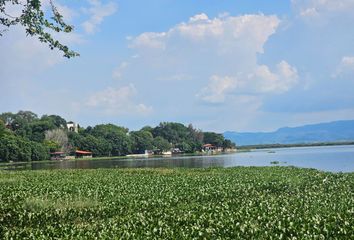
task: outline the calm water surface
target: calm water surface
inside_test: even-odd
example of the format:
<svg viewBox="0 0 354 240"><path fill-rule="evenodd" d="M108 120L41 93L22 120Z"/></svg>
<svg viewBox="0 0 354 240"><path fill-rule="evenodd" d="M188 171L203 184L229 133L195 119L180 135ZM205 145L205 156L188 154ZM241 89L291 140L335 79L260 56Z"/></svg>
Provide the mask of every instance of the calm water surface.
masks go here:
<svg viewBox="0 0 354 240"><path fill-rule="evenodd" d="M178 167L189 168L223 167L246 166L293 166L307 168L314 168L319 170L335 172L354 172L354 145L350 146L338 146L316 147L283 148L255 150L250 152L243 152L231 154L199 156L176 156L153 158L111 159L113 160L89 160L67 161L55 161L47 163L39 163L41 162L32 163L18 164L7 167L8 170L32 169L32 170L49 169L85 169L108 168L159 168L163 167L172 168Z"/></svg>

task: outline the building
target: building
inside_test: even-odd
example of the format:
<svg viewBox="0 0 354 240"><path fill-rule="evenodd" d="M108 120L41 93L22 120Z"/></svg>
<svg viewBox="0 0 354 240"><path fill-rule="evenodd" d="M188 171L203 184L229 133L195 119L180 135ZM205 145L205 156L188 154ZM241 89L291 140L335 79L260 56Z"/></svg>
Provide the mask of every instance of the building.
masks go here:
<svg viewBox="0 0 354 240"><path fill-rule="evenodd" d="M73 132L74 132L78 133L79 125L74 122L70 121L68 122L67 123L67 127L68 131Z"/></svg>
<svg viewBox="0 0 354 240"><path fill-rule="evenodd" d="M216 150L217 149L216 146L215 146L211 144L205 144L202 146L202 150L206 152L211 152Z"/></svg>
<svg viewBox="0 0 354 240"><path fill-rule="evenodd" d="M92 152L79 150L76 150L75 153L76 158L92 158Z"/></svg>

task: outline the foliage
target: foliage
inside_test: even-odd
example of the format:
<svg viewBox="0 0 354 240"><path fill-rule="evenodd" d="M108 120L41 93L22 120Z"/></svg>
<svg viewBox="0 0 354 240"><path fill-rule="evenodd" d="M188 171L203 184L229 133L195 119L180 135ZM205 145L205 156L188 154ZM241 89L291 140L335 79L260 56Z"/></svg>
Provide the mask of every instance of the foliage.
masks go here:
<svg viewBox="0 0 354 240"><path fill-rule="evenodd" d="M167 122L163 122L153 129L153 133L154 137L158 136L162 137L168 141L173 144L177 144L188 138L189 134L188 128L182 124L180 123L176 123L170 122L172 123Z"/></svg>
<svg viewBox="0 0 354 240"><path fill-rule="evenodd" d="M66 127L67 121L63 118L57 115L44 115L40 118L35 113L28 111L20 111L16 113L9 112L0 114L0 134L9 133L13 135L11 138L17 143L13 145L8 142L11 146L12 151L19 151L15 154L3 154L3 161L9 161L21 155L21 159L38 159L38 156L44 156L43 152L44 150L52 152L59 151L63 151L67 153L71 153L75 150L82 150L91 151L95 157L114 156L121 156L133 153L143 153L147 150L153 150L157 152L165 151L169 151L174 148L178 148L181 152L192 153L201 150L204 143L211 143L224 148L234 147L234 144L227 140L225 140L221 134L211 133L204 133L200 130L194 128L191 124L187 126L180 123L164 122L155 127L145 126L141 130L129 132L129 129L111 124L100 124L93 127L89 126L85 128L80 127L78 133L68 131ZM33 157L28 157L31 151L25 150L29 147L20 141L31 142L36 142L42 145L38 150L33 153ZM18 137L18 141L13 139ZM24 151L22 156L20 151ZM24 148L19 147L21 144Z"/></svg>
<svg viewBox="0 0 354 240"><path fill-rule="evenodd" d="M180 123L167 122L163 122L156 127L151 130L155 138L156 137L161 137L167 140L174 147L178 148L184 152L188 152L189 153L201 150L204 137L204 135L202 131L196 129L190 124L188 127Z"/></svg>
<svg viewBox="0 0 354 240"><path fill-rule="evenodd" d="M1 137L4 133L5 135L6 126L5 128L5 124L0 118L0 135Z"/></svg>
<svg viewBox="0 0 354 240"><path fill-rule="evenodd" d="M99 137L97 138L91 135L82 136L82 135L72 132L70 133L69 134L69 144L75 148L73 149L78 149L87 151L91 151L95 157L111 156L112 148L111 144L105 139Z"/></svg>
<svg viewBox="0 0 354 240"><path fill-rule="evenodd" d="M34 161L38 161L45 160L50 158L49 153L49 149L43 144L38 143L36 142L32 142L31 145L31 160Z"/></svg>
<svg viewBox="0 0 354 240"><path fill-rule="evenodd" d="M153 139L153 148L154 150L167 151L171 149L171 145L167 140L162 137L158 136Z"/></svg>
<svg viewBox="0 0 354 240"><path fill-rule="evenodd" d="M61 150L61 148L59 144L57 142L45 140L43 143L44 146L48 149L49 149L50 152L56 152Z"/></svg>
<svg viewBox="0 0 354 240"><path fill-rule="evenodd" d="M70 33L73 29L73 26L68 25L64 22L63 17L58 11L54 4L52 0L49 1L50 3L52 15L49 19L46 16L46 12L43 8L40 0L28 0L24 1L16 0L0 0L0 26L5 27L5 30L0 28L0 35L1 37L6 29L18 24L22 25L25 29L27 35L32 36L37 36L40 41L45 43L49 45L50 49L57 49L64 53L64 57L68 58L72 57L79 56L79 54L69 49L69 48L53 38L53 33L58 32ZM21 12L18 16L14 16L10 15L8 8L12 6L21 8Z"/></svg>
<svg viewBox="0 0 354 240"><path fill-rule="evenodd" d="M43 160L48 159L48 149L43 145L39 143L33 142L11 134L4 134L0 139L0 161L24 161L39 160Z"/></svg>
<svg viewBox="0 0 354 240"><path fill-rule="evenodd" d="M150 131L141 130L139 131L134 131L130 133L130 136L132 140L132 151L136 153L144 153L146 149L147 150L152 150L153 148L153 136Z"/></svg>
<svg viewBox="0 0 354 240"><path fill-rule="evenodd" d="M127 169L71 170L4 172L0 173L0 239L6 239L354 239L354 233L354 173L327 173L306 169L271 167L260 168L254 167L240 167L228 169L202 169L194 170L172 169Z"/></svg>
<svg viewBox="0 0 354 240"><path fill-rule="evenodd" d="M48 141L56 143L60 148L61 151L67 152L68 148L68 139L67 132L62 129L55 129L51 130L45 131L45 140Z"/></svg>
<svg viewBox="0 0 354 240"><path fill-rule="evenodd" d="M60 128L65 129L67 123L65 119L57 115L44 115L41 117L41 121L47 121L52 123L56 128Z"/></svg>
<svg viewBox="0 0 354 240"><path fill-rule="evenodd" d="M223 148L235 148L236 146L236 144L232 142L232 141L228 139L224 139L222 145Z"/></svg>
<svg viewBox="0 0 354 240"><path fill-rule="evenodd" d="M128 135L128 129L111 124L100 124L102 125L97 125L88 132L97 138L102 138L106 140L110 145L111 146L111 150L110 155L113 156L120 156L125 155L131 153L131 140Z"/></svg>
<svg viewBox="0 0 354 240"><path fill-rule="evenodd" d="M52 122L48 121L43 121L37 120L39 121L34 121L29 124L30 130L31 128L31 133L28 137L30 140L38 142L43 142L45 139L45 132L49 130L53 130L55 127L55 126Z"/></svg>
<svg viewBox="0 0 354 240"><path fill-rule="evenodd" d="M222 147L224 142L224 138L222 134L220 134L212 132L205 132L204 135L204 142L207 143L212 144L218 147Z"/></svg>

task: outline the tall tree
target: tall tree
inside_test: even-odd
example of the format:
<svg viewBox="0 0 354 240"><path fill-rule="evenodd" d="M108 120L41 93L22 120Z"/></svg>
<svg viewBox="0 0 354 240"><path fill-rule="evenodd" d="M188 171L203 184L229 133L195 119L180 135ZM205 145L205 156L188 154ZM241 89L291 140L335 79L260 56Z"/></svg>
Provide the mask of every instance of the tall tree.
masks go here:
<svg viewBox="0 0 354 240"><path fill-rule="evenodd" d="M204 132L204 143L207 143L212 144L218 147L222 147L224 142L224 138L222 134L220 134L212 132Z"/></svg>
<svg viewBox="0 0 354 240"><path fill-rule="evenodd" d="M171 144L165 139L159 136L155 138L154 137L153 144L154 150L167 151L171 149Z"/></svg>
<svg viewBox="0 0 354 240"><path fill-rule="evenodd" d="M130 136L132 140L132 151L135 153L144 153L146 149L147 150L152 150L153 148L153 135L148 131L141 130L139 131L135 131L130 133Z"/></svg>
<svg viewBox="0 0 354 240"><path fill-rule="evenodd" d="M52 129L54 130L49 130L45 132L45 140L47 141L51 141L56 143L60 146L61 150L67 152L68 148L68 137L66 132L62 129Z"/></svg>
<svg viewBox="0 0 354 240"><path fill-rule="evenodd" d="M52 122L55 127L60 128L66 128L66 125L67 123L65 119L57 115L43 115L41 118L42 121L47 121Z"/></svg>
<svg viewBox="0 0 354 240"><path fill-rule="evenodd" d="M0 119L0 138L5 132L6 128L4 122L3 123L2 119Z"/></svg>

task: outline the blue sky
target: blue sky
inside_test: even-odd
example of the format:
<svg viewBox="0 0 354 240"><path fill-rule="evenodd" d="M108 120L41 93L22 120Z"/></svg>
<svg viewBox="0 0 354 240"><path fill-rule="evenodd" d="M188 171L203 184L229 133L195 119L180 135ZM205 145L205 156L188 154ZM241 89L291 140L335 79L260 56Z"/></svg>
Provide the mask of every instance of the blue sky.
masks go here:
<svg viewBox="0 0 354 240"><path fill-rule="evenodd" d="M79 58L69 60L62 58L59 52L50 50L34 38L26 37L21 27L11 28L0 40L1 63L0 68L0 112L24 110L30 110L40 114L57 114L86 126L102 123L113 123L135 129L148 125L155 125L162 121L174 121L192 124L201 129L221 132L226 130L245 131L269 131L281 127L354 118L354 29L351 24L354 19L354 0L260 0L240 1L202 0L195 1L179 0L122 1L91 0L73 1L57 0L56 4L67 21L76 27L72 34L61 34L56 37L82 54ZM48 9L48 1L43 1L43 8ZM15 15L17 9L8 8Z"/></svg>

